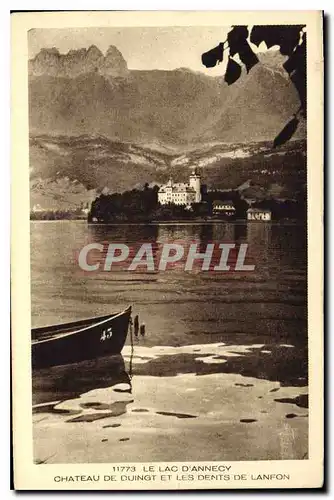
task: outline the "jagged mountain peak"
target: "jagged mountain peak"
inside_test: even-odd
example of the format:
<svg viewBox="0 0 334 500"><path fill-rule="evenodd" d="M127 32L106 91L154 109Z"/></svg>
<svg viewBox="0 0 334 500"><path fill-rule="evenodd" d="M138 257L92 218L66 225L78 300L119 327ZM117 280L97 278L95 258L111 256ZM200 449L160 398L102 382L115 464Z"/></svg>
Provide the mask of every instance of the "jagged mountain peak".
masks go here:
<svg viewBox="0 0 334 500"><path fill-rule="evenodd" d="M108 50L107 48L106 56L111 55L116 55L114 54L121 55L123 57L121 53L117 47L113 45L109 45Z"/></svg>
<svg viewBox="0 0 334 500"><path fill-rule="evenodd" d="M128 74L127 64L120 51L115 46L110 46L105 56L99 48L93 44L89 48L71 49L65 54L61 54L56 47L50 48L42 48L38 54L34 58L29 61L29 72L30 76L38 77L43 75L59 77L74 78L87 73L96 72L105 77L126 77Z"/></svg>
<svg viewBox="0 0 334 500"><path fill-rule="evenodd" d="M40 52L45 54L54 54L58 55L60 54L59 50L55 47L51 47L53 48L42 48Z"/></svg>
<svg viewBox="0 0 334 500"><path fill-rule="evenodd" d="M87 56L95 57L100 58L98 57L103 57L103 53L101 51L97 46L93 44L93 45L90 46L87 51Z"/></svg>

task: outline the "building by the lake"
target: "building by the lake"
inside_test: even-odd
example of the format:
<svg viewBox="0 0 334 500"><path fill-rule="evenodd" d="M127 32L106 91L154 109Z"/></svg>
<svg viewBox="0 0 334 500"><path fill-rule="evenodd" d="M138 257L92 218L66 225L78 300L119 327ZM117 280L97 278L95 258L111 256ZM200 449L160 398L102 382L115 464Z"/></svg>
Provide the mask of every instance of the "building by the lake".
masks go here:
<svg viewBox="0 0 334 500"><path fill-rule="evenodd" d="M262 208L249 208L247 211L247 220L252 221L270 221L271 219L271 210Z"/></svg>
<svg viewBox="0 0 334 500"><path fill-rule="evenodd" d="M184 205L189 206L193 203L197 203L201 202L202 197L201 192L201 178L199 174L194 170L189 177L189 183L174 183L172 179L169 179L168 183L161 186L158 192L158 200L161 205L165 205L170 203L178 205Z"/></svg>
<svg viewBox="0 0 334 500"><path fill-rule="evenodd" d="M225 201L219 200L215 200L212 205L212 211L213 215L220 215L228 217L233 217L235 214L236 209L235 208L233 202L229 200L223 200Z"/></svg>

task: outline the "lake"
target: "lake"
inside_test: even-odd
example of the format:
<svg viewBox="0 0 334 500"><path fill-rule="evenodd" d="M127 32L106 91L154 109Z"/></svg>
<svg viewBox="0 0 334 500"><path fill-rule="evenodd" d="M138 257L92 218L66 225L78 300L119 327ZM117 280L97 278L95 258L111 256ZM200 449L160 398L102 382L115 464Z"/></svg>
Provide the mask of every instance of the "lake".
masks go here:
<svg viewBox="0 0 334 500"><path fill-rule="evenodd" d="M135 340L133 353L128 341L117 364L117 373L123 370L127 376L131 367L131 378L112 377L113 368L104 360L82 368L95 371L95 378L87 384L77 376L75 387L52 396L58 403L35 411L35 455L37 461L50 463L95 461L219 460L307 458L307 306L306 299L307 253L306 229L303 225L267 223L234 223L131 225L88 225L83 221L36 222L31 222L32 327L117 312L130 304L145 327L146 335ZM76 259L77 253L87 242L125 243L133 247L140 242L164 243L172 241L197 242L202 251L209 242L247 243L249 255L256 269L251 272L201 272L198 266L188 272L180 264L164 271L147 271L141 267L131 272L121 268L88 273L81 270ZM40 376L34 392L34 402L39 403L47 393ZM96 444L89 451L80 438L82 421L88 425L86 439ZM108 446L117 441L117 449ZM131 390L121 388L130 383ZM71 379L78 368L73 367Z"/></svg>

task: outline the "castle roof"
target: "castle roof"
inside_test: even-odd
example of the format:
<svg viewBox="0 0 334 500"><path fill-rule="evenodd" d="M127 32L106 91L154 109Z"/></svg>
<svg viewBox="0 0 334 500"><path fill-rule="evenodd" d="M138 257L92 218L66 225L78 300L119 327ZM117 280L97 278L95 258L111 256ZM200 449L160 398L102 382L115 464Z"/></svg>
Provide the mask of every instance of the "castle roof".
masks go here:
<svg viewBox="0 0 334 500"><path fill-rule="evenodd" d="M163 185L159 188L159 192L162 193L162 192L166 192L166 188L167 188L171 189L173 193L177 192L181 193L182 192L187 192L194 193L195 189L194 188L189 186L189 184L185 183L174 183L169 180L167 184Z"/></svg>

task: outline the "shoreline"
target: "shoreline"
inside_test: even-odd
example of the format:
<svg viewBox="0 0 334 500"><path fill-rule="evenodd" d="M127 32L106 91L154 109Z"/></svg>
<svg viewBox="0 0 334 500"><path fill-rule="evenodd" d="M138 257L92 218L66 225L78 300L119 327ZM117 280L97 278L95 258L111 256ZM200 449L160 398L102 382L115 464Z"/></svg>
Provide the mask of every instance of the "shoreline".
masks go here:
<svg viewBox="0 0 334 500"><path fill-rule="evenodd" d="M135 226L180 225L206 225L220 224L241 225L252 224L261 225L261 224L265 225L269 224L273 226L304 226L306 222L297 220L267 221L249 221L245 219L227 220L210 220L198 219L190 221L184 220L180 220L160 221L156 220L147 222L126 221L112 222L104 223L106 222L87 222L87 220L81 219L62 219L54 220L30 219L30 222L37 223L81 222L87 224L87 226Z"/></svg>

